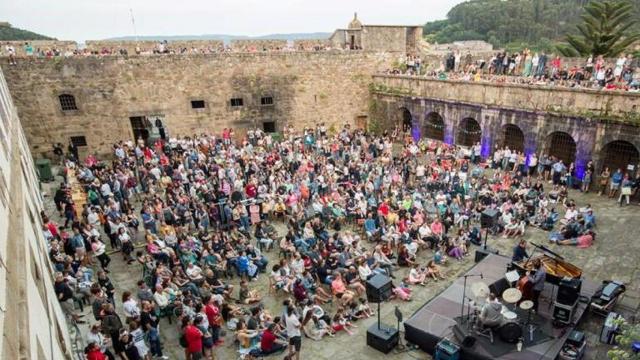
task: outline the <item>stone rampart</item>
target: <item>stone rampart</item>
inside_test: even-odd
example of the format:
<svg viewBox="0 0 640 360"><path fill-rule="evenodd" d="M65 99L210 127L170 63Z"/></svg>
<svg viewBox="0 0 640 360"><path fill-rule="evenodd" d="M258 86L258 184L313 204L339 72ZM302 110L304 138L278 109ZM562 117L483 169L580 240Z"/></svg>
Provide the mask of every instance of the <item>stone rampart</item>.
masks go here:
<svg viewBox="0 0 640 360"><path fill-rule="evenodd" d="M108 152L114 141L133 139L131 116L162 117L168 136L180 136L211 131L219 132L225 127L231 127L241 132L250 127L271 123L277 131L291 123L296 127L313 126L319 122L326 122L327 127L366 122L371 75L389 67L393 57L390 53L346 52L238 53L117 57L75 57L52 60L36 58L22 60L15 66L2 65L34 156L49 152L54 142L67 143L72 136L85 136L89 151ZM59 95L70 94L75 98L77 110L62 111ZM231 98L242 99L242 106L231 106ZM191 102L200 100L204 102L195 107Z"/></svg>
<svg viewBox="0 0 640 360"><path fill-rule="evenodd" d="M501 108L551 112L569 115L606 118L614 120L637 119L640 109L640 94L628 92L582 89L537 85L504 84L496 83L429 79L407 76L395 76L379 75L374 77L374 85L379 92L406 94L411 96L454 101L463 103L482 104Z"/></svg>
<svg viewBox="0 0 640 360"><path fill-rule="evenodd" d="M121 41L111 40L100 40L96 41L86 41L85 45L87 50L100 53L105 50L116 53L121 49L126 49L129 55L136 54L137 49L138 50L143 53L149 53L154 51L158 46L159 41L135 41L125 40ZM185 48L188 52L194 49L200 50L207 49L215 51L221 51L224 47L223 42L218 40L183 40L178 41L167 41L166 50L176 53L181 53Z"/></svg>
<svg viewBox="0 0 640 360"><path fill-rule="evenodd" d="M2 46L2 55L6 56L5 46L8 44L12 45L16 51L16 56L23 57L27 55L25 49L25 44L29 43L32 47L34 53L40 51L44 52L58 50L62 54L69 51L72 52L78 48L77 43L73 41L47 40L23 40L19 41L0 41L0 45Z"/></svg>
<svg viewBox="0 0 640 360"><path fill-rule="evenodd" d="M240 52L253 52L274 51L278 51L286 48L288 44L287 40L269 40L244 39L240 40L232 40L230 46L233 51Z"/></svg>

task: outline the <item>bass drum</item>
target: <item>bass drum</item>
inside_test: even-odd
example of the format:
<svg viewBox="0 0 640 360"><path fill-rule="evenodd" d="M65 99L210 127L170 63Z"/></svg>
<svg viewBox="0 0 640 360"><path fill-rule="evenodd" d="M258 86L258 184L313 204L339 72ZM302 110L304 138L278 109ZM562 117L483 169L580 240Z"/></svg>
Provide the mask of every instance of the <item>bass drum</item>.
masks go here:
<svg viewBox="0 0 640 360"><path fill-rule="evenodd" d="M517 322L508 322L499 327L498 332L500 339L507 343L511 343L515 344L519 341L523 334L521 326Z"/></svg>

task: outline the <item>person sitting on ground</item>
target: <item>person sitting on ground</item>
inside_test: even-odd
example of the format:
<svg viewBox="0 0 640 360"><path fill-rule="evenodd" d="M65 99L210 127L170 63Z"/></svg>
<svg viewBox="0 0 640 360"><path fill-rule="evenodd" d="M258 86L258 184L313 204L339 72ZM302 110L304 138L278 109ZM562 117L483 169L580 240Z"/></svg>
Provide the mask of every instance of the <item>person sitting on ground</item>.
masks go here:
<svg viewBox="0 0 640 360"><path fill-rule="evenodd" d="M409 273L409 275L407 279L407 283L413 285L419 284L420 285L425 286L426 284L427 271L425 267L420 268L419 264L415 263L412 267Z"/></svg>
<svg viewBox="0 0 640 360"><path fill-rule="evenodd" d="M332 319L331 324L331 328L334 334L342 330L346 331L350 336L354 335L354 332L351 331L352 328L357 328L357 326L348 321L345 317L343 311L339 309Z"/></svg>
<svg viewBox="0 0 640 360"><path fill-rule="evenodd" d="M444 280L445 279L443 275L441 274L440 267L436 264L434 260L431 260L427 265L427 271L430 276L436 281L438 281L438 279Z"/></svg>
<svg viewBox="0 0 640 360"><path fill-rule="evenodd" d="M275 332L276 324L271 322L262 333L260 341L260 351L263 356L272 354L277 353L284 350L287 346L286 341L278 339L274 333Z"/></svg>
<svg viewBox="0 0 640 360"><path fill-rule="evenodd" d="M247 281L242 279L240 283L239 296L239 302L242 304L250 304L260 302L261 298L259 294L256 290L249 290Z"/></svg>

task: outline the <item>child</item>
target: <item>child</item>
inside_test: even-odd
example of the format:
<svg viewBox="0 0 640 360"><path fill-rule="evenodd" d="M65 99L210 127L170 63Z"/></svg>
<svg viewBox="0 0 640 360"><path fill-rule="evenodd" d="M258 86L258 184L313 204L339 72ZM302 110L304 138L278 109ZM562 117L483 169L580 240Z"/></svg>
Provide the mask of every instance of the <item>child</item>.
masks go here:
<svg viewBox="0 0 640 360"><path fill-rule="evenodd" d="M425 284L427 273L426 275L426 270L423 266L421 269L417 263L415 263L412 267L409 273L409 275L407 281L410 284L414 285L418 284L423 286L427 285Z"/></svg>
<svg viewBox="0 0 640 360"><path fill-rule="evenodd" d="M375 313L370 307L366 298L360 298L359 300L360 304L358 306L358 312L364 315L365 318L368 318L374 315Z"/></svg>
<svg viewBox="0 0 640 360"><path fill-rule="evenodd" d="M445 254L444 256L441 249L439 249L435 252L434 257L434 262L439 265L445 265L447 260Z"/></svg>
<svg viewBox="0 0 640 360"><path fill-rule="evenodd" d="M342 330L343 330L351 336L355 334L350 330L350 328L354 328L358 327L354 325L345 318L342 312L342 310L338 310L338 311L334 316L332 320L332 325L331 327L334 333L334 334Z"/></svg>
<svg viewBox="0 0 640 360"><path fill-rule="evenodd" d="M249 290L248 285L246 280L242 280L240 283L239 298L240 303L243 304L250 304L258 302L262 299L261 298L257 291L253 290Z"/></svg>
<svg viewBox="0 0 640 360"><path fill-rule="evenodd" d="M407 301L411 301L411 290L402 283L401 284L400 286L396 286L392 284L392 291L394 295L394 297L401 299L399 300Z"/></svg>
<svg viewBox="0 0 640 360"><path fill-rule="evenodd" d="M443 281L445 279L443 275L442 275L439 267L436 263L436 262L432 260L427 265L427 270L429 275L436 281L438 281L438 279L442 279Z"/></svg>

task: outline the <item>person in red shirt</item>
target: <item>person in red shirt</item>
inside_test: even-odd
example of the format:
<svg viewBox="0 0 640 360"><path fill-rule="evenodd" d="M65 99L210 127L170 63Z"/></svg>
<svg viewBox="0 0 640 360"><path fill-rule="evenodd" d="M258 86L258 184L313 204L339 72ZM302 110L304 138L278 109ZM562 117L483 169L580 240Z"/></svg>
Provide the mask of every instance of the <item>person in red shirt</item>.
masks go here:
<svg viewBox="0 0 640 360"><path fill-rule="evenodd" d="M202 322L202 317L196 316L195 320L196 324L194 326L194 323L188 315L183 319L184 331L184 338L186 342L187 346L187 351L190 356L190 360L198 360L202 359L203 355L202 351L203 349L202 338L203 334L197 326L197 322Z"/></svg>
<svg viewBox="0 0 640 360"><path fill-rule="evenodd" d="M107 360L107 359L106 355L101 352L99 345L98 346L95 342L91 342L93 343L90 343L85 351L86 359L89 360Z"/></svg>
<svg viewBox="0 0 640 360"><path fill-rule="evenodd" d="M257 195L257 189L256 185L252 182L250 182L245 188L245 192L248 198L255 198Z"/></svg>
<svg viewBox="0 0 640 360"><path fill-rule="evenodd" d="M211 296L207 296L202 300L205 305L204 311L207 316L208 322L211 328L212 337L215 344L218 345L222 342L219 338L220 322L220 312L218 304L215 302Z"/></svg>
<svg viewBox="0 0 640 360"><path fill-rule="evenodd" d="M263 332L261 338L261 355L268 355L276 353L284 350L287 345L284 341L277 339L275 335L274 336L275 323L270 323L267 328Z"/></svg>

